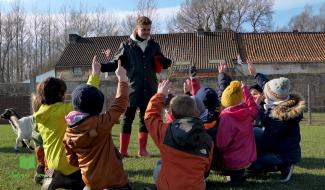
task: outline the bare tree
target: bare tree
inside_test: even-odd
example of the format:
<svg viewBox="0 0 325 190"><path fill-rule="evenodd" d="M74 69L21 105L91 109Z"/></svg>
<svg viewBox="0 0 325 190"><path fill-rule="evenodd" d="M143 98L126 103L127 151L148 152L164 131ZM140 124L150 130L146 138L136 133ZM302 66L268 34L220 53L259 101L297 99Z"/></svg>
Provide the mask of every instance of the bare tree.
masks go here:
<svg viewBox="0 0 325 190"><path fill-rule="evenodd" d="M52 29L51 31L52 25L51 11L51 7L49 4L47 19L47 31L48 37L47 35L48 39L47 37L48 41L47 39L48 49L48 63L51 64L52 52L51 53L52 46L51 48L52 42L51 35Z"/></svg>
<svg viewBox="0 0 325 190"><path fill-rule="evenodd" d="M208 12L210 15L210 16L212 23L213 23L211 27L215 28L214 29L214 31L222 31L223 27L222 26L222 18L224 14L224 10L225 0L210 0L207 2L207 6ZM205 28L207 28L209 23L207 21L205 24Z"/></svg>
<svg viewBox="0 0 325 190"><path fill-rule="evenodd" d="M311 6L310 5L306 5L302 13L299 14L290 19L289 24L288 24L290 29L293 30L297 30L303 32L308 32L325 31L320 28L322 28L322 24L320 23L324 22L324 18L325 19L323 12L319 15L313 15L312 13L313 11ZM323 11L325 9L323 5L320 10L321 11Z"/></svg>
<svg viewBox="0 0 325 190"><path fill-rule="evenodd" d="M271 28L272 16L273 12L273 8L274 0L251 0L250 5L248 16L248 20L252 27L253 28L253 32L260 32L269 31Z"/></svg>
<svg viewBox="0 0 325 190"><path fill-rule="evenodd" d="M186 0L181 6L179 11L177 15L173 18L171 20L169 23L169 28L174 30L171 32L194 32L199 28L203 28L204 26L207 28L211 28L212 24L212 22L210 22L211 17L208 12L207 5L208 0Z"/></svg>
<svg viewBox="0 0 325 190"><path fill-rule="evenodd" d="M154 0L138 0L137 3L137 7L136 12L137 16L144 16L148 17L152 19L158 19L157 8L156 1Z"/></svg>
<svg viewBox="0 0 325 190"><path fill-rule="evenodd" d="M83 37L84 36L88 36L88 35L90 32L91 28L91 24L89 15L87 11L86 7L81 4L80 3L79 10L74 10L73 8L70 12L69 19L69 30L70 32L74 32L78 34Z"/></svg>
<svg viewBox="0 0 325 190"><path fill-rule="evenodd" d="M136 24L136 19L137 19L136 15L135 15L129 14L131 15L127 15L126 18L123 19L121 23L121 30L122 34L129 35L132 33Z"/></svg>
<svg viewBox="0 0 325 190"><path fill-rule="evenodd" d="M320 8L319 11L319 15L317 16L318 26L318 30L324 32L325 30L325 3L323 3Z"/></svg>
<svg viewBox="0 0 325 190"><path fill-rule="evenodd" d="M0 10L0 82L3 81L4 81L4 66L2 60L2 24L3 26L2 21L2 13Z"/></svg>
<svg viewBox="0 0 325 190"><path fill-rule="evenodd" d="M133 31L136 24L136 19L140 16L145 16L149 18L153 21L151 28L151 33L157 33L159 30L159 15L157 11L157 9L156 0L137 0L137 8L135 9L133 14L130 14L126 16L127 17L123 19L121 23L121 29L123 34L131 34Z"/></svg>
<svg viewBox="0 0 325 190"><path fill-rule="evenodd" d="M11 58L10 56L11 52L11 48L13 47L14 34L14 30L13 26L14 22L12 18L12 13L7 13L3 21L3 41L2 39L3 44L2 49L3 53L2 54L2 58L4 77L4 82L9 82L12 73L10 62Z"/></svg>
<svg viewBox="0 0 325 190"><path fill-rule="evenodd" d="M112 36L117 35L118 31L118 25L117 18L111 13L102 8L100 9L95 9L97 10L93 13L94 17L93 19L92 17L92 25L91 32L93 36L108 36L106 35Z"/></svg>
<svg viewBox="0 0 325 190"><path fill-rule="evenodd" d="M223 13L223 20L225 27L223 27L227 30L232 30L236 32L241 31L242 29L242 25L248 20L247 15L250 7L250 3L249 0L225 0L224 3L223 8L224 6Z"/></svg>
<svg viewBox="0 0 325 190"><path fill-rule="evenodd" d="M230 30L238 32L244 30L244 24L249 23L252 25L253 31L263 31L270 30L272 19L273 0L188 0L182 4L178 14L168 21L168 28L170 32L192 32L201 26L207 31L213 30L215 31Z"/></svg>

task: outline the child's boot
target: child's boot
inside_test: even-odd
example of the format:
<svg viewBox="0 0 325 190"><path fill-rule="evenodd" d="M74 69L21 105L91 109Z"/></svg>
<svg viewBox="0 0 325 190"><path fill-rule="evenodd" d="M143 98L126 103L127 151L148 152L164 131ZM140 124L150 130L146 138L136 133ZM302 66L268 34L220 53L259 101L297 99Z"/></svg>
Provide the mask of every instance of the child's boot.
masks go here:
<svg viewBox="0 0 325 190"><path fill-rule="evenodd" d="M41 147L39 146L34 148L37 159L38 165L35 172L34 178L34 182L37 184L42 184L43 179L45 174L46 167L45 158L44 149Z"/></svg>
<svg viewBox="0 0 325 190"><path fill-rule="evenodd" d="M120 133L120 150L119 150L122 157L125 158L123 157L128 157L128 147L130 140L130 134L122 133Z"/></svg>
<svg viewBox="0 0 325 190"><path fill-rule="evenodd" d="M143 132L139 132L138 135L138 139L139 149L138 156L141 157L150 157L150 155L147 151L147 149L146 151L147 145L148 133Z"/></svg>

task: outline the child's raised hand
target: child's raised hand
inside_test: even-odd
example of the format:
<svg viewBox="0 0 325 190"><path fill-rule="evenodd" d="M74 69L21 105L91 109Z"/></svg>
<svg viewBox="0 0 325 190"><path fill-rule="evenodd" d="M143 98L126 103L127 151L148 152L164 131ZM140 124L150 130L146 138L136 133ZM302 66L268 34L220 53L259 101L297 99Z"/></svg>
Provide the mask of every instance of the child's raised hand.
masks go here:
<svg viewBox="0 0 325 190"><path fill-rule="evenodd" d="M62 80L64 80L63 73L64 72L60 72L58 78Z"/></svg>
<svg viewBox="0 0 325 190"><path fill-rule="evenodd" d="M227 68L227 66L225 62L226 61L221 61L218 66L218 72L221 73L225 73Z"/></svg>
<svg viewBox="0 0 325 190"><path fill-rule="evenodd" d="M254 66L252 61L250 59L246 59L248 60L245 62L247 62L248 70L250 75L255 76L256 74L256 70Z"/></svg>
<svg viewBox="0 0 325 190"><path fill-rule="evenodd" d="M101 66L99 62L97 61L97 57L96 54L93 58L92 63L92 74L95 75L100 75L100 70Z"/></svg>
<svg viewBox="0 0 325 190"><path fill-rule="evenodd" d="M242 88L246 85L244 81L241 81L241 88Z"/></svg>
<svg viewBox="0 0 325 190"><path fill-rule="evenodd" d="M159 83L157 93L160 93L165 95L166 96L167 96L170 89L170 85L171 83L167 80L165 80Z"/></svg>
<svg viewBox="0 0 325 190"><path fill-rule="evenodd" d="M191 85L191 81L192 80L188 79L183 83L183 92L186 93L191 92L191 87L192 89Z"/></svg>
<svg viewBox="0 0 325 190"><path fill-rule="evenodd" d="M127 82L128 80L126 73L127 73L124 67L121 66L121 61L119 58L118 62L118 66L115 72L115 73L117 77L119 82Z"/></svg>

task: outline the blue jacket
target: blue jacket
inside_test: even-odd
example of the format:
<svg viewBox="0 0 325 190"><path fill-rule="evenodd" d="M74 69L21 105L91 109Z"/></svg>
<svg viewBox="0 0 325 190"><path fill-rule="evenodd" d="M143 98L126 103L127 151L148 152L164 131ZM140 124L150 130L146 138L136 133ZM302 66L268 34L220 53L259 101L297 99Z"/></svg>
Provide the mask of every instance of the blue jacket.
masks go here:
<svg viewBox="0 0 325 190"><path fill-rule="evenodd" d="M289 94L290 98L286 101L267 110L265 110L263 118L262 118L265 128L264 134L260 144L258 146L258 150L266 151L272 153L279 154L284 162L288 164L293 164L299 162L301 155L301 151L300 142L301 138L300 131L300 127L299 123L303 117L303 111L305 107L305 102L301 96L296 94ZM266 77L262 74L257 74L256 79L257 83L263 87L267 81Z"/></svg>

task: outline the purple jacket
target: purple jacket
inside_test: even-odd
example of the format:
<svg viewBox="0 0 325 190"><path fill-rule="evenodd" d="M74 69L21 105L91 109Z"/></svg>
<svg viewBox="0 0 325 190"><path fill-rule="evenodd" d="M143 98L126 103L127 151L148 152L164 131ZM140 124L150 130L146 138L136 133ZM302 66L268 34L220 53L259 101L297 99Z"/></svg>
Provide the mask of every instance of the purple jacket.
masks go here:
<svg viewBox="0 0 325 190"><path fill-rule="evenodd" d="M258 115L259 109L249 91L248 87L246 85L243 87L244 103L226 108L221 113L219 117L219 126L216 139L216 145L218 149L220 156L219 160L222 168L227 169L234 170L238 169L247 168L252 162L256 160L256 147L254 134L253 129L253 122Z"/></svg>

